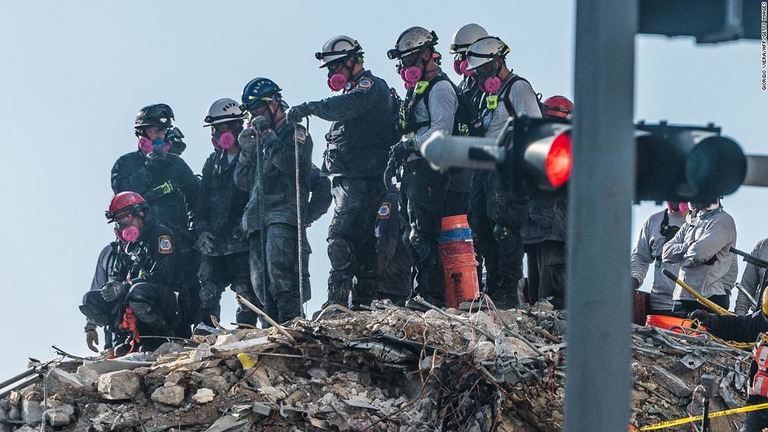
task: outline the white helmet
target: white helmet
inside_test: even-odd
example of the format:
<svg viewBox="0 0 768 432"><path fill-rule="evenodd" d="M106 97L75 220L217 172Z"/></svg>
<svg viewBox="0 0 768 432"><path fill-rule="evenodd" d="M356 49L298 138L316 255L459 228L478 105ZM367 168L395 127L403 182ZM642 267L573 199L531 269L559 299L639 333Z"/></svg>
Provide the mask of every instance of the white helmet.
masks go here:
<svg viewBox="0 0 768 432"><path fill-rule="evenodd" d="M498 58L504 59L510 51L509 47L497 37L488 36L480 39L471 44L467 51L468 70L472 70Z"/></svg>
<svg viewBox="0 0 768 432"><path fill-rule="evenodd" d="M460 28L454 33L450 47L450 53L454 54L466 52L470 45L479 39L488 36L487 31L481 26L474 23L470 23Z"/></svg>
<svg viewBox="0 0 768 432"><path fill-rule="evenodd" d="M245 114L240 107L240 104L233 100L228 98L223 98L214 102L209 108L204 121L205 123L204 127L211 126L216 124L244 119Z"/></svg>
<svg viewBox="0 0 768 432"><path fill-rule="evenodd" d="M323 46L321 51L315 53L315 58L321 62L320 69L332 62L341 59L353 54L363 54L362 48L357 41L347 36L339 35L328 40Z"/></svg>
<svg viewBox="0 0 768 432"><path fill-rule="evenodd" d="M422 27L415 26L408 29L401 33L396 42L395 48L388 51L387 55L389 59L394 60L411 54L425 47L432 47L437 44L438 38L434 31L429 31Z"/></svg>

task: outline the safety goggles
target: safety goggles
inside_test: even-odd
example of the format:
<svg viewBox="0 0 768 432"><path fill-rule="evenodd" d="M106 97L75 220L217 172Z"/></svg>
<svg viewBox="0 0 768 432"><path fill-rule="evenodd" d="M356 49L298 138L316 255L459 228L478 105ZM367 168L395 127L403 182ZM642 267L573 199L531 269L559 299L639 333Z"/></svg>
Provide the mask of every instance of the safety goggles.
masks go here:
<svg viewBox="0 0 768 432"><path fill-rule="evenodd" d="M272 97L264 97L260 98L254 97L249 97L248 102L240 105L241 110L246 112L255 111L264 108L271 102L274 100Z"/></svg>

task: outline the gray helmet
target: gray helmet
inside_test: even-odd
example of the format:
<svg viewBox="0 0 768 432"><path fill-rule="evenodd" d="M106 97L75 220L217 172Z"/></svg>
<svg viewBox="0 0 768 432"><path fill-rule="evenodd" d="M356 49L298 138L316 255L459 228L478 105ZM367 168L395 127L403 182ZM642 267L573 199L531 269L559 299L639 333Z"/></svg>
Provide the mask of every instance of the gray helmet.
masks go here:
<svg viewBox="0 0 768 432"><path fill-rule="evenodd" d="M387 52L388 58L392 60L399 59L428 47L434 47L438 41L438 37L434 31L429 31L422 27L415 26L408 29L401 33L397 40L395 47Z"/></svg>
<svg viewBox="0 0 768 432"><path fill-rule="evenodd" d="M343 35L339 35L328 40L323 46L321 51L315 53L315 58L321 62L320 68L322 68L333 62L355 54L363 54L362 48L357 41L348 36Z"/></svg>
<svg viewBox="0 0 768 432"><path fill-rule="evenodd" d="M504 59L510 51L509 47L497 37L489 36L479 39L471 44L467 51L468 70L471 70L481 66L498 58Z"/></svg>
<svg viewBox="0 0 768 432"><path fill-rule="evenodd" d="M449 49L451 54L465 53L470 45L479 39L488 36L487 31L481 26L475 23L471 23L459 28L454 34Z"/></svg>

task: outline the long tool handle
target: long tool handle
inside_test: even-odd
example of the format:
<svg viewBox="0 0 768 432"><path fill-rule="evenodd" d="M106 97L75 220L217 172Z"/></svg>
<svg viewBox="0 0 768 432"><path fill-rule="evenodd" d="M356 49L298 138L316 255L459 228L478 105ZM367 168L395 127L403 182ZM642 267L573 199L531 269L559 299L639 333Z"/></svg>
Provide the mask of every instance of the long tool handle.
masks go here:
<svg viewBox="0 0 768 432"><path fill-rule="evenodd" d="M663 274L675 282L692 295L697 298L699 302L714 311L721 316L725 315L729 315L733 316L735 314L725 309L711 301L699 293L697 291L681 280L673 273L667 269L663 269Z"/></svg>
<svg viewBox="0 0 768 432"><path fill-rule="evenodd" d="M768 261L763 260L752 255L732 247L728 250L735 254L742 256L744 261L755 266L764 268L768 268Z"/></svg>

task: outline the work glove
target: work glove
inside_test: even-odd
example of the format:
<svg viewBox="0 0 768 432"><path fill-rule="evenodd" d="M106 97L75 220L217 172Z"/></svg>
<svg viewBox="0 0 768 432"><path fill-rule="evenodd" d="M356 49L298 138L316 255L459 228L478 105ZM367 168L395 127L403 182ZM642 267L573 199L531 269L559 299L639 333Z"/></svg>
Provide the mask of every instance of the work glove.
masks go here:
<svg viewBox="0 0 768 432"><path fill-rule="evenodd" d="M204 310L209 309L214 305L214 303L218 296L218 290L213 286L209 285L205 285L201 287L199 294L200 305L200 309Z"/></svg>
<svg viewBox="0 0 768 432"><path fill-rule="evenodd" d="M719 319L718 314L711 313L701 309L693 311L689 315L690 320L696 320L703 326L709 328L715 327Z"/></svg>
<svg viewBox="0 0 768 432"><path fill-rule="evenodd" d="M239 134L238 138L238 142L241 148L241 151L248 157L253 154L254 151L257 146L259 139L257 132L252 128L246 128Z"/></svg>
<svg viewBox="0 0 768 432"><path fill-rule="evenodd" d="M155 149L146 155L146 160L145 165L149 171L156 171L162 167L164 161L166 160L167 154L166 152L160 149Z"/></svg>
<svg viewBox="0 0 768 432"><path fill-rule="evenodd" d="M393 146L390 150L390 158L396 161L400 165L409 156L417 151L416 149L415 142L413 138L404 138Z"/></svg>
<svg viewBox="0 0 768 432"><path fill-rule="evenodd" d="M631 277L631 282L633 291L634 290L638 290L640 286L641 285L639 280L637 278L633 277Z"/></svg>
<svg viewBox="0 0 768 432"><path fill-rule="evenodd" d="M98 348L99 340L98 333L96 329L96 324L89 323L85 325L86 343L89 349L94 352L99 352Z"/></svg>
<svg viewBox="0 0 768 432"><path fill-rule="evenodd" d="M112 302L121 297L128 291L128 285L125 283L112 280L106 283L104 287L100 291L103 299L107 302Z"/></svg>
<svg viewBox="0 0 768 432"><path fill-rule="evenodd" d="M301 122L303 118L307 117L312 114L308 103L304 103L290 108L287 113L287 118L288 122L297 124Z"/></svg>
<svg viewBox="0 0 768 432"><path fill-rule="evenodd" d="M214 245L215 236L211 232L207 231L203 231L199 233L198 238L194 246L194 248L204 254L208 255L213 251Z"/></svg>

